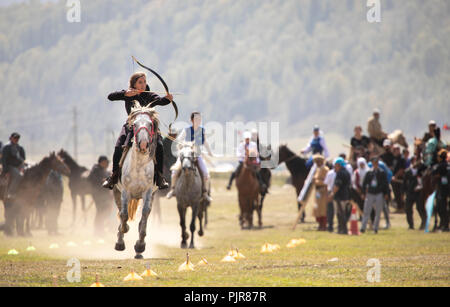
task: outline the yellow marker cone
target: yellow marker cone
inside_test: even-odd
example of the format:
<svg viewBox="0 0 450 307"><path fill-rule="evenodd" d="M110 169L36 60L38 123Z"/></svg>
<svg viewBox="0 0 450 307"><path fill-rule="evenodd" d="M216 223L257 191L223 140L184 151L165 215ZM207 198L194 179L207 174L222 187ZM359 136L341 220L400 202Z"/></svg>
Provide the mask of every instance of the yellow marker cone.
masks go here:
<svg viewBox="0 0 450 307"><path fill-rule="evenodd" d="M96 282L89 286L92 287L105 287L104 285L99 282L99 277L97 273L96 276Z"/></svg>
<svg viewBox="0 0 450 307"><path fill-rule="evenodd" d="M205 258L201 258L203 259L201 260L197 263L197 266L208 265L209 264L207 260Z"/></svg>
<svg viewBox="0 0 450 307"><path fill-rule="evenodd" d="M8 251L8 255L17 255L20 253L16 250L14 249L12 249Z"/></svg>
<svg viewBox="0 0 450 307"><path fill-rule="evenodd" d="M189 258L189 254L187 252L187 260L183 264L179 266L178 270L179 272L186 271L194 271L194 265L190 262Z"/></svg>
<svg viewBox="0 0 450 307"><path fill-rule="evenodd" d="M51 249L58 249L59 247L59 245L55 243L52 244L48 247Z"/></svg>
<svg viewBox="0 0 450 307"><path fill-rule="evenodd" d="M67 242L66 245L68 247L77 247L77 244L75 242L71 241L69 242Z"/></svg>
<svg viewBox="0 0 450 307"><path fill-rule="evenodd" d="M220 261L223 262L236 262L236 259L233 257L229 255L227 255Z"/></svg>
<svg viewBox="0 0 450 307"><path fill-rule="evenodd" d="M273 252L273 248L272 248L271 244L267 243L263 245L261 249L261 253L271 253Z"/></svg>
<svg viewBox="0 0 450 307"><path fill-rule="evenodd" d="M238 248L236 248L234 253L233 256L236 259L244 259L246 258L243 254L239 252Z"/></svg>
<svg viewBox="0 0 450 307"><path fill-rule="evenodd" d="M158 274L152 270L151 270L149 266L147 264L147 267L145 271L139 276L144 277L158 277Z"/></svg>
<svg viewBox="0 0 450 307"><path fill-rule="evenodd" d="M143 280L143 278L137 274L133 271L125 277L123 281L136 281Z"/></svg>
<svg viewBox="0 0 450 307"><path fill-rule="evenodd" d="M30 247L27 247L26 251L34 251L37 249L33 246L28 246Z"/></svg>

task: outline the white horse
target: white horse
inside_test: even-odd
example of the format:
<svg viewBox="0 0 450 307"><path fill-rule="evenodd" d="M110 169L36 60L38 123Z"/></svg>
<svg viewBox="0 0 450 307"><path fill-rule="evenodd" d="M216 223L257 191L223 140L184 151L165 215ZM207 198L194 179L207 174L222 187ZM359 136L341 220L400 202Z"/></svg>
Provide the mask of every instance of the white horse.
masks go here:
<svg viewBox="0 0 450 307"><path fill-rule="evenodd" d="M145 242L147 222L152 207L154 174L154 159L157 141L157 126L158 122L155 110L151 108L143 107L138 106L132 110L128 120L128 124L133 130L133 144L126 156L123 163L120 182L114 188L114 193L116 204L119 210L119 214L121 223L118 230L118 240L115 246L116 250L121 251L125 250L124 235L130 229L126 222L134 219L137 210L139 199L143 200L142 216L139 225L139 238L134 247L136 254L135 259L143 259L142 253L145 251Z"/></svg>

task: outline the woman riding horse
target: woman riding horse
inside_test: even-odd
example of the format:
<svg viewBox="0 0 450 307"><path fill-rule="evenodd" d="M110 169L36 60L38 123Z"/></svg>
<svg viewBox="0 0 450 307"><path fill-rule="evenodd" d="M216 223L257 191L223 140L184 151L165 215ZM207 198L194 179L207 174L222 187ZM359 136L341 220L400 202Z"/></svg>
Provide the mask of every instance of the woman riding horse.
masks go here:
<svg viewBox="0 0 450 307"><path fill-rule="evenodd" d="M107 98L111 101L116 101L120 100L125 101L125 108L128 115L130 114L134 101L138 101L142 107L148 106L152 108L156 106L164 106L170 104L174 97L169 93L163 98L152 92L150 92L150 88L146 81L146 74L143 72L136 72L130 77L128 90L123 90L111 93ZM120 172L120 168L119 164L125 147L130 145L132 138L132 132L127 123L125 123L122 128L120 135L116 143L113 158L113 172L111 176L104 181L103 187L111 189L117 184ZM164 154L161 135L158 130L158 139L156 151L155 181L159 189L165 189L169 187L163 175L163 162Z"/></svg>

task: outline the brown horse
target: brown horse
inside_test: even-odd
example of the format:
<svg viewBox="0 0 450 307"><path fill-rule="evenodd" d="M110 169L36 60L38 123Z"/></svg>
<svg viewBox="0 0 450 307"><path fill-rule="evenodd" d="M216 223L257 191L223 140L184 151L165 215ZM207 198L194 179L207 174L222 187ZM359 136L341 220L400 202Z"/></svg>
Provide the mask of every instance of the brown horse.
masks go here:
<svg viewBox="0 0 450 307"><path fill-rule="evenodd" d="M50 171L53 170L67 176L70 175L70 170L64 162L53 151L49 156L44 158L36 165L26 170L17 190L17 194L13 200L8 205L8 207L13 209L13 214L7 218L8 229L12 230L12 224L16 221L17 234L20 236L31 236L30 225L31 214L35 208L35 202L45 185Z"/></svg>
<svg viewBox="0 0 450 307"><path fill-rule="evenodd" d="M257 166L255 164L255 158L250 158L247 153L241 170L236 179L236 185L238 193L240 212L239 218L241 229L251 229L253 226L253 211L256 210L258 215L258 224L261 229L262 225L262 216L260 198L260 186L255 174Z"/></svg>

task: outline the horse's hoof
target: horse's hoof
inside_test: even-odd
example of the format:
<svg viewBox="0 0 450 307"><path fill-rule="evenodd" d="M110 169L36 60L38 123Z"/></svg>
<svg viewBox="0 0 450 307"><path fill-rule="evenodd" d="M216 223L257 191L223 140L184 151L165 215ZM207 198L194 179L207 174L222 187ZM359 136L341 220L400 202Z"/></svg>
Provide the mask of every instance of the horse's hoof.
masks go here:
<svg viewBox="0 0 450 307"><path fill-rule="evenodd" d="M204 234L205 233L201 230L199 230L198 234L199 236L203 236Z"/></svg>
<svg viewBox="0 0 450 307"><path fill-rule="evenodd" d="M186 249L187 247L187 243L186 242L182 242L180 247L183 249Z"/></svg>
<svg viewBox="0 0 450 307"><path fill-rule="evenodd" d="M115 246L115 250L120 251L124 251L125 249L125 243L116 243Z"/></svg>
<svg viewBox="0 0 450 307"><path fill-rule="evenodd" d="M136 253L143 253L145 251L146 245L145 243L139 244L141 243L136 242L135 246L134 247Z"/></svg>
<svg viewBox="0 0 450 307"><path fill-rule="evenodd" d="M137 259L142 260L140 259L144 259L144 257L140 254L136 254L134 258Z"/></svg>
<svg viewBox="0 0 450 307"><path fill-rule="evenodd" d="M195 249L195 248L194 244L190 244L189 247L189 249Z"/></svg>

